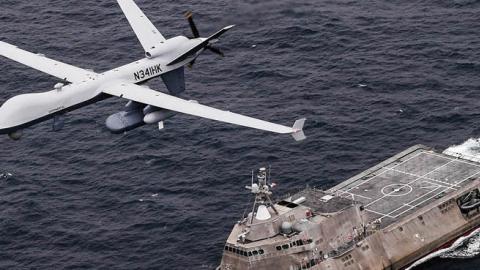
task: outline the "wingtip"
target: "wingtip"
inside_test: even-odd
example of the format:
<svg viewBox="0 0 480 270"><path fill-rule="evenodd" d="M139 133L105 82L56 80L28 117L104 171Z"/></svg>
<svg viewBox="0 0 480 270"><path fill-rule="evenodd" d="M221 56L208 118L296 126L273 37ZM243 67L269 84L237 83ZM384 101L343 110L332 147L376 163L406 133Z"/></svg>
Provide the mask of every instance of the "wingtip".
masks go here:
<svg viewBox="0 0 480 270"><path fill-rule="evenodd" d="M303 118L296 120L293 126L293 130L292 134L291 134L296 141L301 141L306 139L306 137L303 131L304 123L305 125L306 118Z"/></svg>

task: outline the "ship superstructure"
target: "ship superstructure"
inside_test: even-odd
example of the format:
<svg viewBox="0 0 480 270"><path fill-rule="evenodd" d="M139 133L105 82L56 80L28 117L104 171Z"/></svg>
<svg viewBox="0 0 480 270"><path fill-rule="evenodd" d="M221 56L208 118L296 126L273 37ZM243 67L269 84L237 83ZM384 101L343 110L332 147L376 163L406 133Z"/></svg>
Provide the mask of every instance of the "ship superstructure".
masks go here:
<svg viewBox="0 0 480 270"><path fill-rule="evenodd" d="M257 182L248 187L255 196L255 202L251 212L235 225L225 244L221 264L217 269L224 270L265 269L285 270L308 269L359 269L381 270L386 269L402 269L419 259L478 227L480 223L479 213L480 203L480 163L454 155L437 152L425 146L418 145L408 149L381 163L327 190L308 188L272 203L267 170L263 168L258 171Z"/></svg>

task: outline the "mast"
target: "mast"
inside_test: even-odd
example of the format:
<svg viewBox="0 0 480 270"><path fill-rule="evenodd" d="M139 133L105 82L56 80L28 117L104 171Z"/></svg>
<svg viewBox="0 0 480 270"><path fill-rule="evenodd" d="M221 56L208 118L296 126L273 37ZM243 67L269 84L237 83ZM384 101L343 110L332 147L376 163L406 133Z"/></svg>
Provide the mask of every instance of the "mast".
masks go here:
<svg viewBox="0 0 480 270"><path fill-rule="evenodd" d="M257 175L257 183L253 183L253 170L252 173L252 182L251 186L246 186L246 189L250 190L255 196L255 199L253 204L252 213L250 220L250 224L252 224L256 216L259 219L269 219L270 215L268 212L268 207L271 207L278 216L278 212L273 203L270 197L272 193L269 189L268 181L270 175L270 171L263 167L258 170Z"/></svg>

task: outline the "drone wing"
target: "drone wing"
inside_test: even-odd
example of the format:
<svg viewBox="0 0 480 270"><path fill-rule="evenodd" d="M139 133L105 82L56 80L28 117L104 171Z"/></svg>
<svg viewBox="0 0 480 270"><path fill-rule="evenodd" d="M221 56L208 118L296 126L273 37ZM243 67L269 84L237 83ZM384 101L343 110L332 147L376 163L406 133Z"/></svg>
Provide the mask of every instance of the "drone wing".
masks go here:
<svg viewBox="0 0 480 270"><path fill-rule="evenodd" d="M243 126L277 133L290 134L297 140L301 140L305 139L302 129L303 127L304 119L297 120L293 128L261 120L230 112L217 109L207 106L192 102L144 87L125 82L116 82L106 85L102 89L103 92L111 95L120 97L161 108L182 113L201 117L214 120Z"/></svg>
<svg viewBox="0 0 480 270"><path fill-rule="evenodd" d="M0 42L0 55L25 65L43 72L56 77L73 83L82 81L89 77L95 76L97 74L90 71L57 61L48 58L42 55L33 53L20 49L13 45L4 42Z"/></svg>
<svg viewBox="0 0 480 270"><path fill-rule="evenodd" d="M128 20L132 28L143 47L145 51L149 51L159 45L166 40L158 30L146 16L133 0L117 0L117 1Z"/></svg>

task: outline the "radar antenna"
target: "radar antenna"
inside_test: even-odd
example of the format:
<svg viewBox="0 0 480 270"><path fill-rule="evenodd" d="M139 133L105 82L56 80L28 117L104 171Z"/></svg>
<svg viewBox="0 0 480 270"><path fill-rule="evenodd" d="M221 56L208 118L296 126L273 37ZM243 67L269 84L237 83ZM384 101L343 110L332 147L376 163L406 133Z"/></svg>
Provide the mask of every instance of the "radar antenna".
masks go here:
<svg viewBox="0 0 480 270"><path fill-rule="evenodd" d="M257 177L257 183L254 183L254 176L252 170L252 182L251 186L246 186L246 189L250 190L255 196L252 212L250 220L250 224L252 224L255 217L260 220L266 220L271 217L267 207L271 207L278 216L278 212L273 203L270 197L272 193L269 189L268 181L270 177L270 170L269 168L268 173L266 168L263 167L258 170Z"/></svg>

